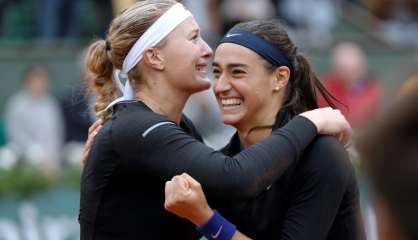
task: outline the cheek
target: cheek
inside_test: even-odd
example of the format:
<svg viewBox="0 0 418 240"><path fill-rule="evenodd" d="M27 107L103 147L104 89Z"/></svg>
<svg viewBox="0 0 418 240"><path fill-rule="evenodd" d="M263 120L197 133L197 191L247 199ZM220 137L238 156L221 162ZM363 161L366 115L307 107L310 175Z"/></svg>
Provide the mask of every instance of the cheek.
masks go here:
<svg viewBox="0 0 418 240"><path fill-rule="evenodd" d="M253 114L261 110L266 106L268 105L268 102L272 100L272 96L270 91L267 91L267 89L259 86L253 86L250 88L246 89L245 93L244 91L243 94L244 99L245 97L245 101L244 103L246 107L248 112L247 114Z"/></svg>

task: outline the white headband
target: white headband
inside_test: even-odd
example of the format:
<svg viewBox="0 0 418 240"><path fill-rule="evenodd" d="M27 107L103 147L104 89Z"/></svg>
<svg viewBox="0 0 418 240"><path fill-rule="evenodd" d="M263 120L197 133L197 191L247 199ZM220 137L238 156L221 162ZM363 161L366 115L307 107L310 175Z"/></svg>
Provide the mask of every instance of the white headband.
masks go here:
<svg viewBox="0 0 418 240"><path fill-rule="evenodd" d="M184 20L193 15L180 3L176 3L153 23L135 43L128 53L123 63L121 70L117 69L113 72L115 82L122 95L107 106L104 111L121 101L134 99L134 92L129 82L127 75L130 70L136 66L138 62L142 59L144 51L148 48L154 47L160 42ZM121 81L120 81L120 77L127 79L124 86Z"/></svg>

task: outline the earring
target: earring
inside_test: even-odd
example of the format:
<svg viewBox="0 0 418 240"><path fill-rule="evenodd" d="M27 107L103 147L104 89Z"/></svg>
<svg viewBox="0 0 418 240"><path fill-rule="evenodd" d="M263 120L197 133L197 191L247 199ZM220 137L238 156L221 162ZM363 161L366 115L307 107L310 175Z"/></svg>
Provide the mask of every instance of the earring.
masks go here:
<svg viewBox="0 0 418 240"><path fill-rule="evenodd" d="M278 87L277 85L274 90L277 91L280 89L279 85Z"/></svg>

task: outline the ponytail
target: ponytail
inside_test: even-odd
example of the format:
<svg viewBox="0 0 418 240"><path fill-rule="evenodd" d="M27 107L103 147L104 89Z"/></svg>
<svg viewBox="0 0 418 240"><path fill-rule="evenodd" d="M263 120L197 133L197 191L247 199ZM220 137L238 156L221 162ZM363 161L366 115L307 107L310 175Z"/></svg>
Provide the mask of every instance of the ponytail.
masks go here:
<svg viewBox="0 0 418 240"><path fill-rule="evenodd" d="M283 107L290 110L291 114L296 115L302 112L313 109L318 108L317 97L317 93L319 92L331 107L336 108L331 99L338 101L335 97L333 97L322 83L319 78L314 72L307 58L301 53L297 52L294 59L294 67L293 74L289 81L287 90L284 99L284 103Z"/></svg>
<svg viewBox="0 0 418 240"><path fill-rule="evenodd" d="M96 100L94 106L94 110L96 113L97 117L103 120L107 120L112 113L112 109L111 108L106 111L104 111L107 105L111 103L117 96L117 88L116 84L112 81L113 66L108 56L105 40L98 40L92 44L88 50L86 57L86 75L89 87L96 95Z"/></svg>
<svg viewBox="0 0 418 240"><path fill-rule="evenodd" d="M113 72L114 68L121 69L126 56L134 44L151 25L172 6L177 2L173 0L150 0L146 1L139 1L122 12L119 16L112 20L106 37L107 41L103 40L97 40L89 47L85 61L86 69L86 77L88 81L88 86L90 91L94 92L97 96L94 108L97 116L103 120L107 120L112 113L112 107L105 111L104 110L111 102L117 98L118 90L117 86L113 81ZM128 76L134 89L141 81L141 72L139 67L135 67L128 72Z"/></svg>
<svg viewBox="0 0 418 240"><path fill-rule="evenodd" d="M335 105L332 100L342 103L339 100L332 96L313 71L312 67L307 59L292 42L282 24L274 20L255 20L237 24L235 27L252 33L261 37L267 41L273 44L283 52L287 56L288 61L292 63L291 75L287 87L283 101L283 105L282 108L286 108L291 115L296 115L305 111L318 108L317 97L317 92L322 95L325 100L331 107L335 108ZM267 70L275 69L277 66L268 63Z"/></svg>

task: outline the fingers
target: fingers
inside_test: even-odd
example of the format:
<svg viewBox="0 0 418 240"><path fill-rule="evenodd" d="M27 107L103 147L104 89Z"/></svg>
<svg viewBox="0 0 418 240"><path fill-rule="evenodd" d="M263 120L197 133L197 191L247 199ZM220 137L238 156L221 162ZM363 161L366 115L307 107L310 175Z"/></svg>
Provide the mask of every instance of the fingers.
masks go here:
<svg viewBox="0 0 418 240"><path fill-rule="evenodd" d="M352 137L353 131L350 124L348 122L345 118L343 118L344 120L343 131L342 129L340 136L341 134L341 139L339 139L342 144L344 144L344 146L350 145L350 144Z"/></svg>
<svg viewBox="0 0 418 240"><path fill-rule="evenodd" d="M93 137L91 137L89 136L87 141L84 147L83 152L81 164L82 167L84 167L87 162L88 157L90 149L91 149L91 146L93 141Z"/></svg>
<svg viewBox="0 0 418 240"><path fill-rule="evenodd" d="M348 128L345 135L344 141L343 144L344 142L344 147L347 148L351 147L352 143L353 134L353 130L349 124L347 122Z"/></svg>
<svg viewBox="0 0 418 240"><path fill-rule="evenodd" d="M172 192L177 192L177 193L186 195L191 193L191 191L195 191L197 188L201 189L201 187L200 183L196 181L196 180L186 173L181 174L183 175L178 175L174 176L171 180L166 182L166 191L168 187L169 187Z"/></svg>
<svg viewBox="0 0 418 240"><path fill-rule="evenodd" d="M174 176L172 179L172 181L175 185L180 190L184 193L187 194L190 190L189 182L187 180L183 175L177 175L179 176Z"/></svg>
<svg viewBox="0 0 418 240"><path fill-rule="evenodd" d="M178 176L174 176L171 180L166 182L166 188L172 196L177 195L184 195L182 196L189 194L191 190L190 189L188 181L181 175L176 175Z"/></svg>
<svg viewBox="0 0 418 240"><path fill-rule="evenodd" d="M103 122L101 119L96 120L89 128L88 133L89 134L90 134L94 131L99 127L101 127L101 126Z"/></svg>
<svg viewBox="0 0 418 240"><path fill-rule="evenodd" d="M87 161L89 151L84 151L82 157L81 164L81 166L83 169Z"/></svg>
<svg viewBox="0 0 418 240"><path fill-rule="evenodd" d="M201 186L199 182L197 181L192 177L186 173L184 173L180 176L183 176L187 182L188 182L191 187L198 187L200 188Z"/></svg>
<svg viewBox="0 0 418 240"><path fill-rule="evenodd" d="M173 186L172 181L167 181L165 185L165 196L164 207L166 210L170 210L173 204L173 198L174 200L173 194L174 190Z"/></svg>
<svg viewBox="0 0 418 240"><path fill-rule="evenodd" d="M176 204L181 203L187 198L186 196L191 193L190 192L190 188L188 186L187 180L182 176L180 175L176 175L178 176L174 176L171 180L166 182L165 187L165 200L164 205L165 209L170 211L174 206L175 208Z"/></svg>
<svg viewBox="0 0 418 240"><path fill-rule="evenodd" d="M84 147L85 151L87 150L88 152L90 149L92 144L95 137L101 129L102 125L99 124L95 126L94 125L99 122L96 121L89 129L89 133L87 141ZM91 130L93 131L90 131Z"/></svg>
<svg viewBox="0 0 418 240"><path fill-rule="evenodd" d="M350 147L353 134L353 131L349 123L344 119L344 121L340 128L338 133L335 136L344 146L346 148Z"/></svg>
<svg viewBox="0 0 418 240"><path fill-rule="evenodd" d="M89 133L88 138L84 146L82 158L81 162L81 166L84 167L86 163L88 158L89 152L93 143L95 137L98 133L100 130L102 126L100 123L101 123L101 120L97 120L89 129Z"/></svg>

